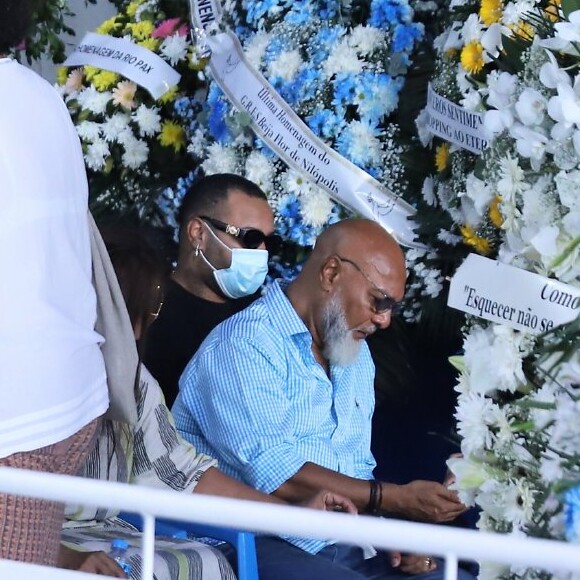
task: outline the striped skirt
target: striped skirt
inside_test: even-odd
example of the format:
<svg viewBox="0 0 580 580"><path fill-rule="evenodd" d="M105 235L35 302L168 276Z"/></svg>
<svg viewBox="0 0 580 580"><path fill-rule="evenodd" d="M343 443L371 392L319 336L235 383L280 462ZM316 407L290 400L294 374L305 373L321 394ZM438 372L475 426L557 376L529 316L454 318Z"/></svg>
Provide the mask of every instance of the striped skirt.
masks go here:
<svg viewBox="0 0 580 580"><path fill-rule="evenodd" d="M157 536L155 541L154 580L235 580L236 577L224 554L212 546L189 539L181 539ZM89 527L64 528L62 534L62 542L69 547L85 551L109 551L113 539L120 538L124 539L129 543L128 558L132 566L131 578L140 579L142 570L141 543L142 534L124 526L101 522Z"/></svg>

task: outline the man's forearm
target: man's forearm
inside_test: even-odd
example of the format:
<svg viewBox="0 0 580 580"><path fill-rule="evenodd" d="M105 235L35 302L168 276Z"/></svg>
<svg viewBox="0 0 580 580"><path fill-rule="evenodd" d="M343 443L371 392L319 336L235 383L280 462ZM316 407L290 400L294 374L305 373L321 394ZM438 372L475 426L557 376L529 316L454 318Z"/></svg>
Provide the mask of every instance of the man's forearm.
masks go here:
<svg viewBox="0 0 580 580"><path fill-rule="evenodd" d="M346 496L355 504L360 513L364 513L369 508L370 492L370 483L366 480L354 478L317 465L313 463L306 462L299 471L276 490L274 494L283 499L290 502L302 501L317 490L326 489ZM381 511L387 511L393 513L399 513L401 509L400 500L401 486L382 482L382 502L380 506Z"/></svg>

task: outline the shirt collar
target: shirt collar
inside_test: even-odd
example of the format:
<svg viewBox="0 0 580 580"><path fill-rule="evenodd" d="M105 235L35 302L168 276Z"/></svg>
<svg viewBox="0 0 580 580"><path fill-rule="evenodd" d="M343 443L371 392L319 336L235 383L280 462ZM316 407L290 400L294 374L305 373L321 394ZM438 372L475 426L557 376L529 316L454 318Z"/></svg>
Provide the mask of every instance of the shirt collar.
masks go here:
<svg viewBox="0 0 580 580"><path fill-rule="evenodd" d="M279 331L282 335L289 336L307 333L310 337L310 332L302 320L298 315L285 293L285 292L291 281L285 280L275 280L270 286L264 297L264 303L270 313L270 318L273 324Z"/></svg>

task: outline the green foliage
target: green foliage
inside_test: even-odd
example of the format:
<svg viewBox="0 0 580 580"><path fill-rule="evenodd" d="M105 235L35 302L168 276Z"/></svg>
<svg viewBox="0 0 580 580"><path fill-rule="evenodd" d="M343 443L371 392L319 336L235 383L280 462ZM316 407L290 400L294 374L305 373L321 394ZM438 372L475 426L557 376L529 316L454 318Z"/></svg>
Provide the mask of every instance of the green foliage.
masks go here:
<svg viewBox="0 0 580 580"><path fill-rule="evenodd" d="M17 56L24 56L29 64L39 59L44 55L48 56L53 63L62 63L65 59L65 44L61 37L64 34L74 36L74 30L65 22L76 15L69 8L67 0L36 0L32 27L24 40L24 49L17 51ZM85 6L89 4L96 4L97 0L85 0Z"/></svg>

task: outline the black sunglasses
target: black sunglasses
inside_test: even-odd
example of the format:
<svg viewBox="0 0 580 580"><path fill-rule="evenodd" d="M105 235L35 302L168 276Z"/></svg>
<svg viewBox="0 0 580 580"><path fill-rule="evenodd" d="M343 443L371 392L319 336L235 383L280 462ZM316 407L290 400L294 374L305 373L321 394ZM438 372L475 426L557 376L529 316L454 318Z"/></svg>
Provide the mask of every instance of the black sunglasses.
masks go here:
<svg viewBox="0 0 580 580"><path fill-rule="evenodd" d="M277 234L266 235L261 230L253 228L240 228L213 218L206 216L199 216L199 218L207 222L217 229L239 239L243 246L248 249L257 249L263 242L270 253L276 253L280 248L282 244L282 238Z"/></svg>
<svg viewBox="0 0 580 580"><path fill-rule="evenodd" d="M376 292L381 294L382 296L371 295L373 300L372 310L377 314L382 314L388 311L395 312L397 311L401 304L395 299L376 286L376 285L360 267L353 261L347 258L337 255L336 258L351 265L366 279Z"/></svg>

